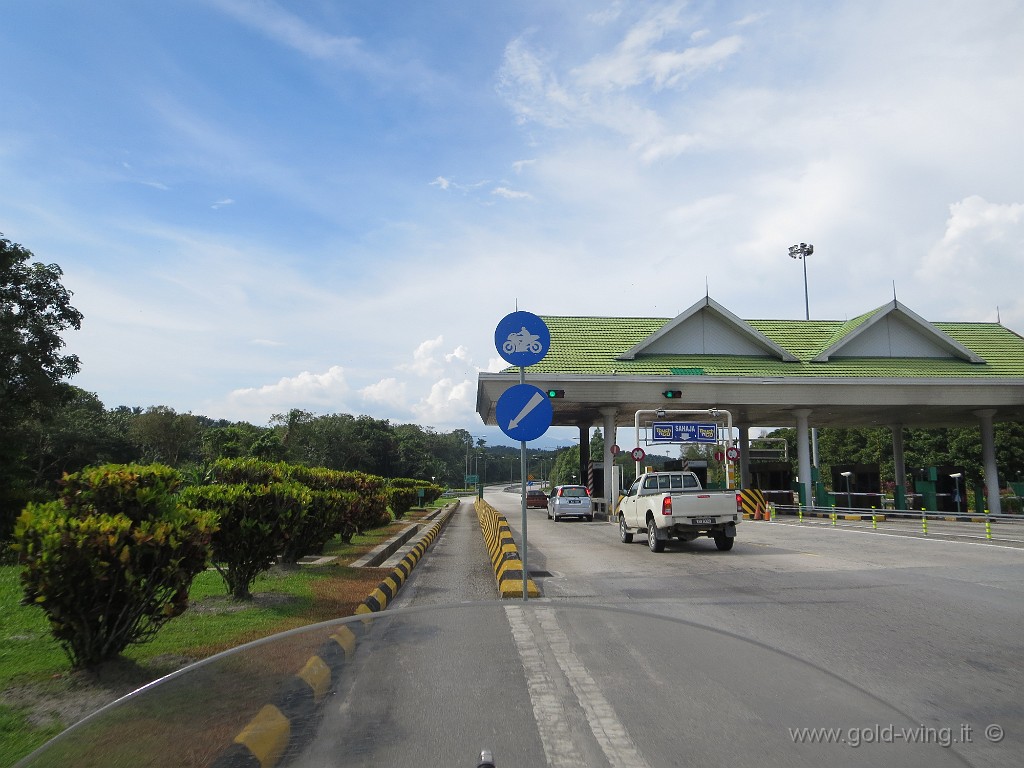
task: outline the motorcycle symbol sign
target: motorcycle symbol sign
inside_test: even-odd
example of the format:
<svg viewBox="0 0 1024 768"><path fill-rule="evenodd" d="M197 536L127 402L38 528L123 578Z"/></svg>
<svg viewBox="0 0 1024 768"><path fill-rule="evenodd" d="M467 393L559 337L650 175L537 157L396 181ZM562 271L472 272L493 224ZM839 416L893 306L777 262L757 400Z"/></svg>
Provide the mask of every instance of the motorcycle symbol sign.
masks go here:
<svg viewBox="0 0 1024 768"><path fill-rule="evenodd" d="M506 341L502 344L502 349L506 354L510 354L520 352L530 352L535 354L540 352L542 347L539 341L539 335L531 334L524 326L519 333L510 334Z"/></svg>
<svg viewBox="0 0 1024 768"><path fill-rule="evenodd" d="M550 346L550 332L541 318L529 312L517 311L506 316L499 322L495 331L495 346L501 357L512 365L526 367L539 362L546 354Z"/></svg>

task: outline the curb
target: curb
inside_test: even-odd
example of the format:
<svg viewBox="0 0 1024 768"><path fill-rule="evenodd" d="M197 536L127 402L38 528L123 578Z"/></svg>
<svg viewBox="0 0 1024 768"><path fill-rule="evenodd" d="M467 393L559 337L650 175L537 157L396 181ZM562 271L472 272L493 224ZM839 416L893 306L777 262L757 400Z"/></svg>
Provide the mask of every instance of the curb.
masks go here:
<svg viewBox="0 0 1024 768"><path fill-rule="evenodd" d="M210 768L275 768L288 751L296 747L309 725L319 716L321 705L338 680L346 662L356 649L359 622L338 628L297 673L285 682L268 704L264 705L235 737L232 744L220 753ZM382 611L394 597L431 543L459 506L458 502L441 514L427 532L398 565L356 609L355 616Z"/></svg>
<svg viewBox="0 0 1024 768"><path fill-rule="evenodd" d="M491 559L501 598L513 598L523 596L523 576L521 556L511 534L509 524L503 515L483 500L477 500L474 505ZM533 579L527 579L527 596L532 597L540 597L540 593Z"/></svg>
<svg viewBox="0 0 1024 768"><path fill-rule="evenodd" d="M377 587L356 609L355 614L359 615L384 610L389 602L392 601L426 550L457 508L458 503L441 515L392 571L392 574L384 578Z"/></svg>

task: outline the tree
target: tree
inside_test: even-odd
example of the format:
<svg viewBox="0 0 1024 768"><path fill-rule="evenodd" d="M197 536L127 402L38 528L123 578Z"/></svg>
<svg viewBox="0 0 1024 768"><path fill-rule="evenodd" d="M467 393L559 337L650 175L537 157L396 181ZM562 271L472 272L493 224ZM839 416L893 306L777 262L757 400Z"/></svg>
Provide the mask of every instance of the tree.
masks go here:
<svg viewBox="0 0 1024 768"><path fill-rule="evenodd" d="M80 371L79 357L60 353L65 345L61 334L67 329L80 329L82 314L70 305L71 293L59 282L63 271L55 264L46 265L31 261L33 254L27 249L0 236L0 540L7 538L14 516L27 500L23 471L24 442L18 427L23 421L58 404L67 393L60 383Z"/></svg>

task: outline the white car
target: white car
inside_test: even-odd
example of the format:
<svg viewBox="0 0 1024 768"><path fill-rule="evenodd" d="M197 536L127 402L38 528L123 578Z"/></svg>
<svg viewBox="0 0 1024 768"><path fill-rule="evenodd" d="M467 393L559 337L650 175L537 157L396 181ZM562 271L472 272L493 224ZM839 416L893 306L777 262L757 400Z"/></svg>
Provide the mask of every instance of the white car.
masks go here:
<svg viewBox="0 0 1024 768"><path fill-rule="evenodd" d="M554 488L548 500L548 517L556 522L565 517L582 517L589 521L593 521L593 506L589 491L585 486L575 485L565 485Z"/></svg>

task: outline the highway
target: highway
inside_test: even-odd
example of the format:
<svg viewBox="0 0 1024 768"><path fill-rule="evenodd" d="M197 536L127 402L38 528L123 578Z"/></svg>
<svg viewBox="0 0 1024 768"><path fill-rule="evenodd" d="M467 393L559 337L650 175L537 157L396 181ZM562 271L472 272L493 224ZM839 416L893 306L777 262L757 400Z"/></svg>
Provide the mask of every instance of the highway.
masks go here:
<svg viewBox="0 0 1024 768"><path fill-rule="evenodd" d="M949 523L951 536L928 536L847 524L745 521L732 552L719 553L710 539L684 544L671 541L663 554L651 554L641 536L626 546L608 522L549 522L542 510L529 510L529 567L542 591L540 600L496 602L494 579L471 504L464 503L386 612L395 616L370 629L312 747L295 765L385 765L417 760L432 765L472 765L479 748L493 749L498 765L765 765L1017 765L1024 750L1024 669L1021 638L1024 630L1024 549L1003 528L1003 542L973 538L978 528ZM505 515L521 545L519 496L495 491L486 500ZM801 744L799 728L832 728L839 743Z"/></svg>

